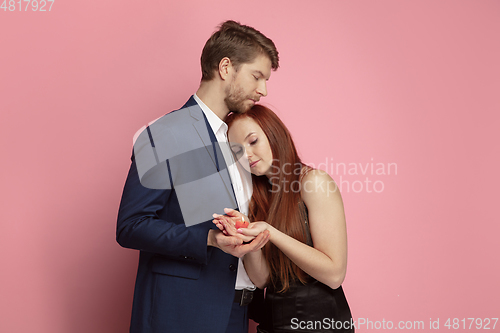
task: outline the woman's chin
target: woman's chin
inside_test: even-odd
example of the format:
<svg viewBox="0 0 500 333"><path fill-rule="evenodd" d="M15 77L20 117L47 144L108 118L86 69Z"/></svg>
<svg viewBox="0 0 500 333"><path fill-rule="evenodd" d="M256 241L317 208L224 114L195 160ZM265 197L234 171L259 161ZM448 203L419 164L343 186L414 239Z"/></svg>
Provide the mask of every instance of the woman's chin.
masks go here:
<svg viewBox="0 0 500 333"><path fill-rule="evenodd" d="M251 173L256 176L265 176L269 177L273 175L270 175L271 168L270 168L264 172L261 171L263 170L260 170L254 167L254 168L251 169Z"/></svg>
<svg viewBox="0 0 500 333"><path fill-rule="evenodd" d="M254 169L250 172L254 175L257 176L262 176L265 174L256 169Z"/></svg>

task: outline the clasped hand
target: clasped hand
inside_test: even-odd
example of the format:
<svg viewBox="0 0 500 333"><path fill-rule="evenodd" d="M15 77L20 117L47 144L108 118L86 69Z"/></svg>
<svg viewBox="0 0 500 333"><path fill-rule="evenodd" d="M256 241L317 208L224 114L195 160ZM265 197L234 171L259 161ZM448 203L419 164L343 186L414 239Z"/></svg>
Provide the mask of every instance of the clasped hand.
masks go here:
<svg viewBox="0 0 500 333"><path fill-rule="evenodd" d="M226 208L224 211L226 215L213 214L214 219L213 222L226 237L235 237L239 239L244 243L238 247L243 247L238 252L238 254L243 251L243 255L249 252L256 251L262 248L269 240L270 235L268 229L269 225L265 222L257 222L249 223L246 228L237 228L236 226L238 222L245 221L249 221L248 217L241 213L235 210ZM233 251L227 251L223 249L226 252L235 255L239 257L241 255L236 255Z"/></svg>

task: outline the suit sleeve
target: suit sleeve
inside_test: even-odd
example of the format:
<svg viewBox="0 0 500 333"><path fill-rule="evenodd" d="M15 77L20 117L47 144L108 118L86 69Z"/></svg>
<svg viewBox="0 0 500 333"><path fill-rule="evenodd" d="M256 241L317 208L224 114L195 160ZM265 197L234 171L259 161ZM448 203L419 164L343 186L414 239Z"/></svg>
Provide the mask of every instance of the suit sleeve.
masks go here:
<svg viewBox="0 0 500 333"><path fill-rule="evenodd" d="M174 189L152 189L144 187L139 180L135 159L132 157L132 162L124 188L118 215L116 238L118 243L123 247L160 254L176 259L207 264L207 255L208 251L207 240L209 228L213 228L213 223L208 221L189 227L180 221L182 215L175 208L175 196Z"/></svg>

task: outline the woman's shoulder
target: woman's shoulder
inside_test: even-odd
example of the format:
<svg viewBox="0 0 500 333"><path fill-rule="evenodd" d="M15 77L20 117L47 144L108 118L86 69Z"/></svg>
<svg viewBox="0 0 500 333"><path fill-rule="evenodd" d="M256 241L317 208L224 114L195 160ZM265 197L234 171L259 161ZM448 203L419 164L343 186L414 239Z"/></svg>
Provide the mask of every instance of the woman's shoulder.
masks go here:
<svg viewBox="0 0 500 333"><path fill-rule="evenodd" d="M306 182L316 183L319 182L334 182L334 181L330 175L326 172L320 169L316 169L309 166L303 166L301 172L301 182L303 186Z"/></svg>
<svg viewBox="0 0 500 333"><path fill-rule="evenodd" d="M330 196L332 192L337 192L338 189L336 184L330 175L326 172L322 170L313 168L308 166L304 166L302 170L301 181L301 195L302 199L306 204L310 200L314 200L325 196Z"/></svg>

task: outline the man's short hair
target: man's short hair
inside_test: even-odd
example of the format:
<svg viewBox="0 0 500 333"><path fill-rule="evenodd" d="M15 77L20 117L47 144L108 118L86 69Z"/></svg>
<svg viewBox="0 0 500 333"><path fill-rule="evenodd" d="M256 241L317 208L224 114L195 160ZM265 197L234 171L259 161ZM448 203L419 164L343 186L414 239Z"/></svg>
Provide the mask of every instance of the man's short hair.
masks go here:
<svg viewBox="0 0 500 333"><path fill-rule="evenodd" d="M219 30L213 33L204 46L201 57L202 81L208 81L213 79L220 62L224 57L228 57L237 71L242 64L252 62L260 54L267 56L270 60L272 65L272 69L275 70L279 67L279 61L278 52L272 40L263 35L262 33L253 28L228 19L219 26Z"/></svg>

